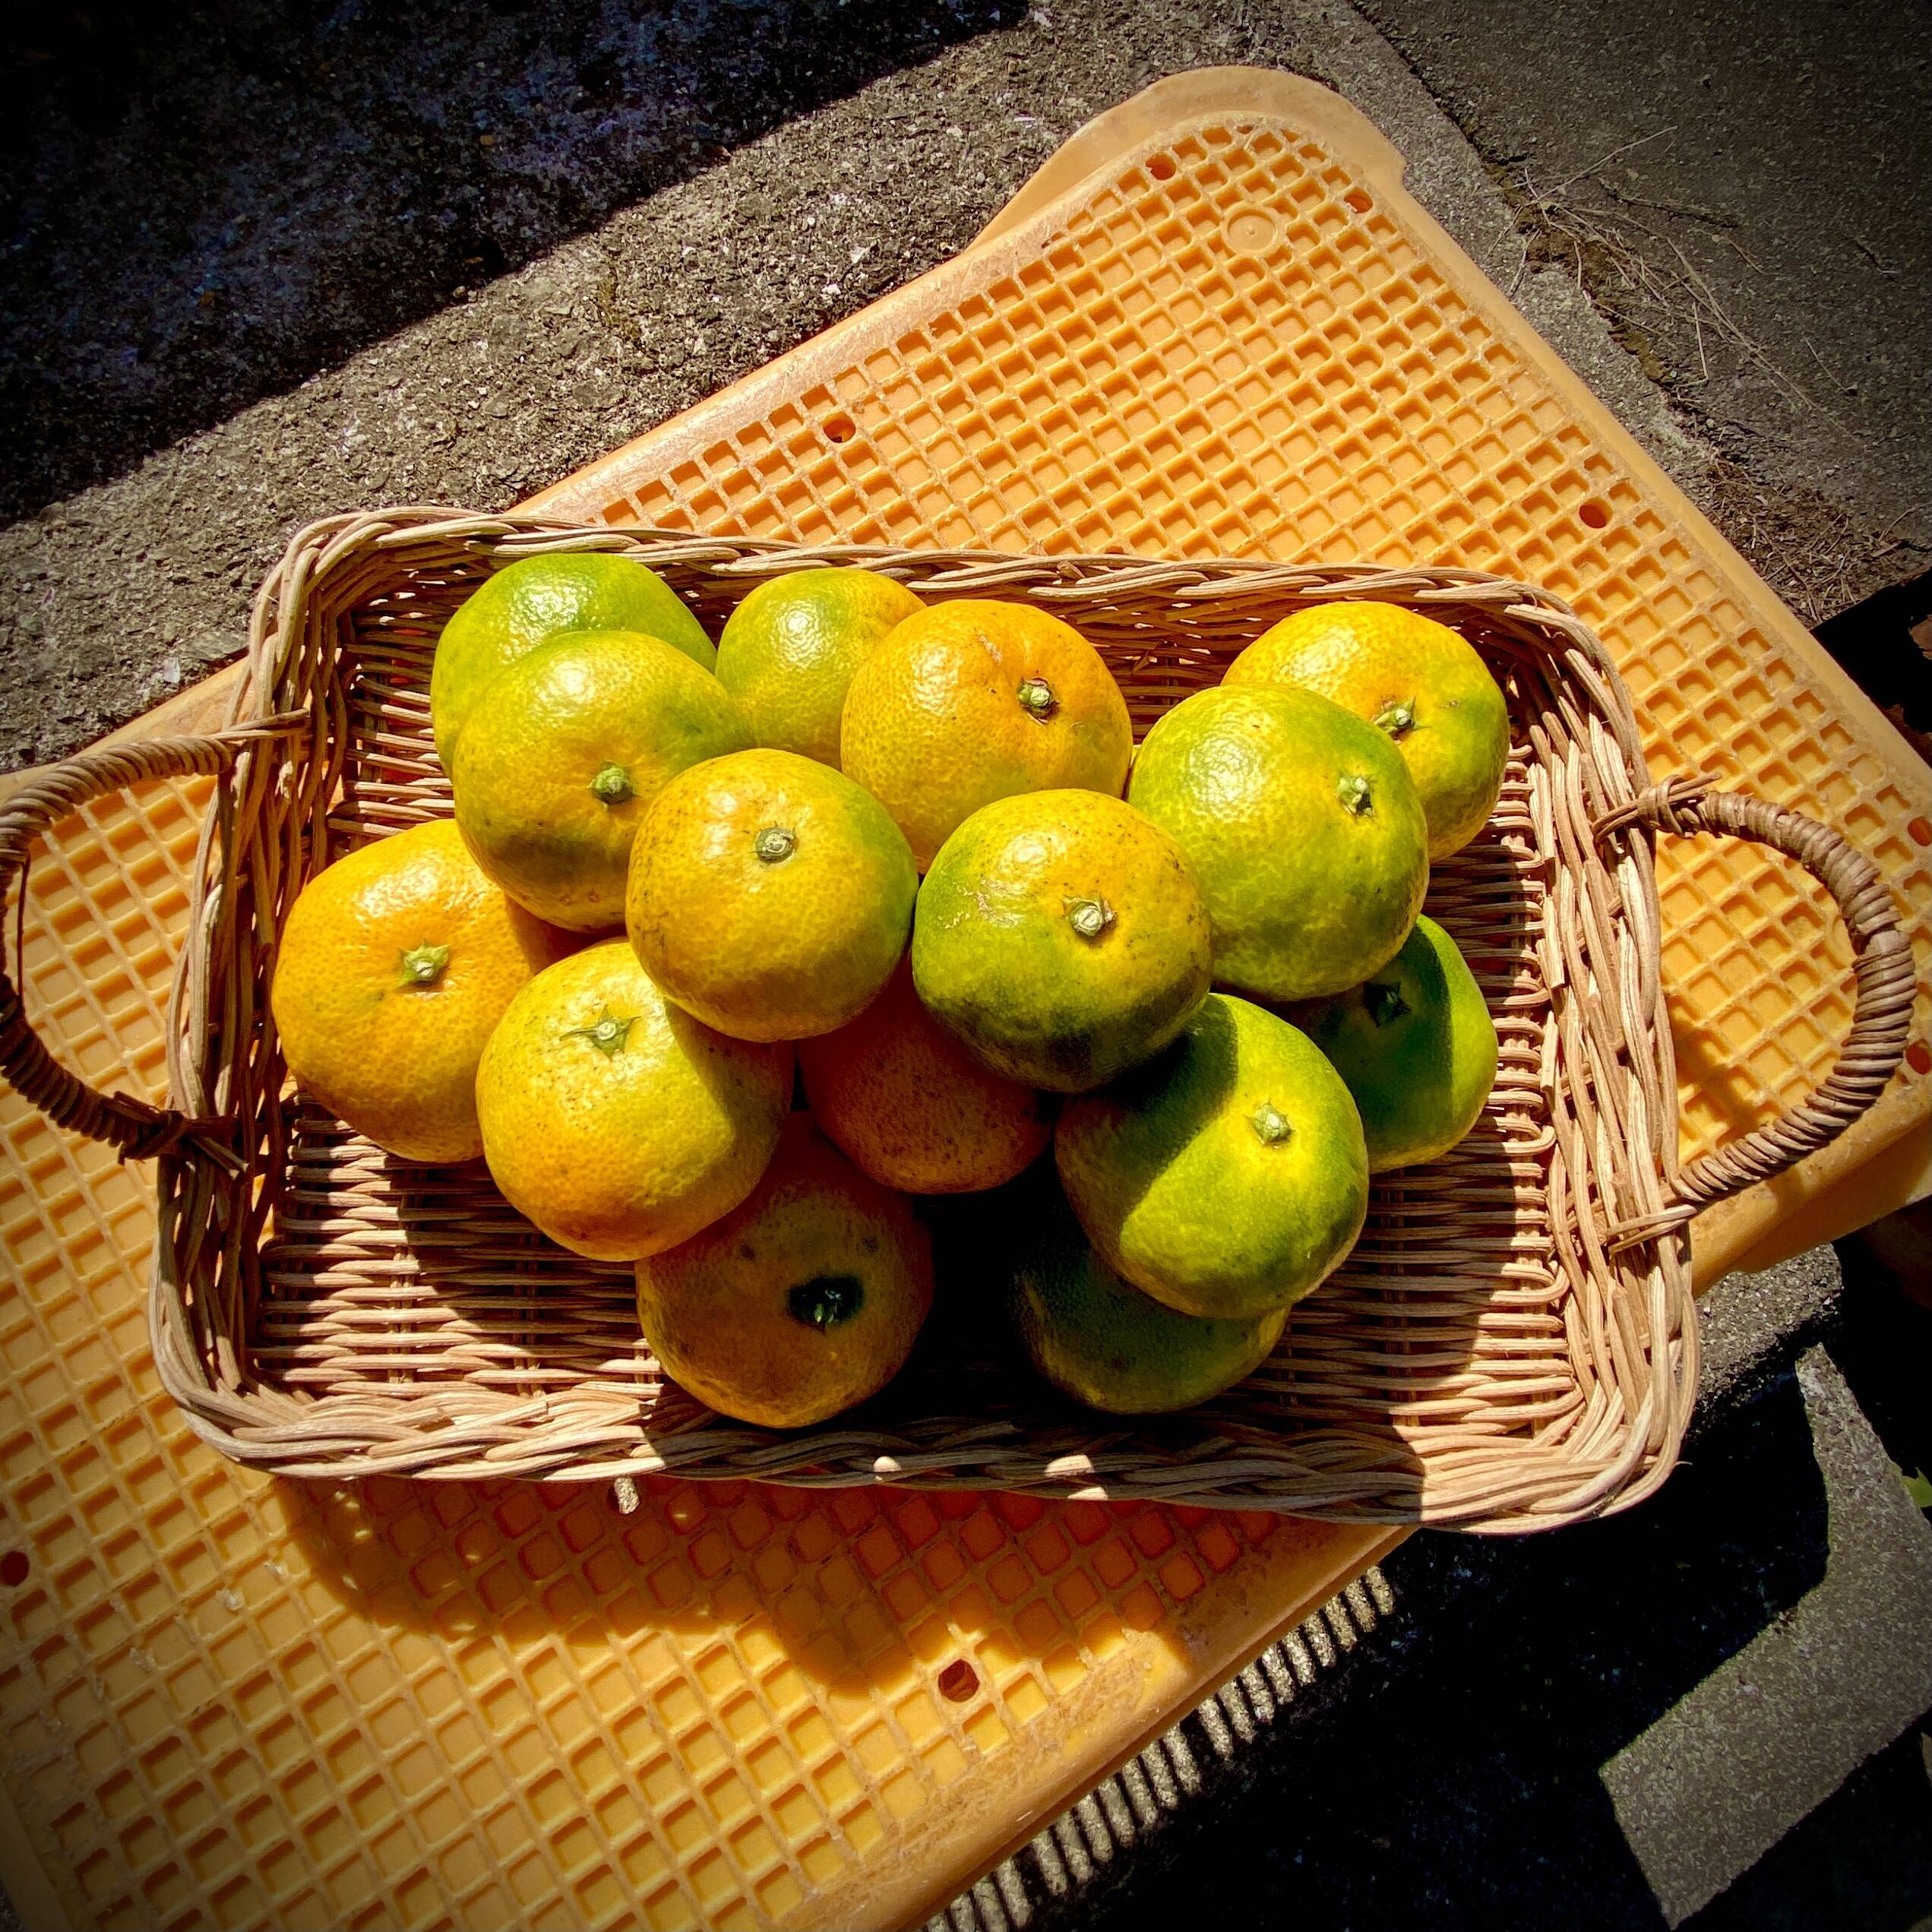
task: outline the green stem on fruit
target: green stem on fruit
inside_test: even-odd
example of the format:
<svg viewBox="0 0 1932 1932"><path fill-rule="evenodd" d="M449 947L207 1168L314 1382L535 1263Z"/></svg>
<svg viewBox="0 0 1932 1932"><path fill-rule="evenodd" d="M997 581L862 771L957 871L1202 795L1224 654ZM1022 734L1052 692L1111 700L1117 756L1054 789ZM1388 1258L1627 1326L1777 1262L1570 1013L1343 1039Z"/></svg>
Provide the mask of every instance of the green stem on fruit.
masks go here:
<svg viewBox="0 0 1932 1932"><path fill-rule="evenodd" d="M856 1276L848 1274L816 1276L791 1287L786 1298L787 1311L793 1319L821 1333L855 1317L864 1304L865 1293L862 1283Z"/></svg>
<svg viewBox="0 0 1932 1932"><path fill-rule="evenodd" d="M1371 789L1367 778L1358 774L1344 776L1336 789L1338 798L1345 810L1353 815L1363 815L1371 808Z"/></svg>
<svg viewBox="0 0 1932 1932"><path fill-rule="evenodd" d="M1017 688L1018 700L1023 708L1036 719L1044 721L1052 714L1058 702L1051 688L1044 679L1036 676L1029 676L1021 681Z"/></svg>
<svg viewBox="0 0 1932 1932"><path fill-rule="evenodd" d="M1415 728L1417 722L1415 705L1412 699L1394 700L1385 705L1373 719L1374 723L1393 738L1399 739Z"/></svg>
<svg viewBox="0 0 1932 1932"><path fill-rule="evenodd" d="M758 860L772 865L789 858L795 849L797 843L795 833L789 829L770 825L758 831L754 840L754 850Z"/></svg>
<svg viewBox="0 0 1932 1932"><path fill-rule="evenodd" d="M1412 1010L1396 984L1371 982L1364 987L1364 1003L1372 1021L1377 1027L1385 1026Z"/></svg>
<svg viewBox="0 0 1932 1932"><path fill-rule="evenodd" d="M1079 936L1089 941L1098 941L1115 922L1115 913L1103 899L1095 897L1068 902L1066 912L1070 922Z"/></svg>
<svg viewBox="0 0 1932 1932"><path fill-rule="evenodd" d="M450 949L447 945L422 944L401 954L400 986L407 989L426 989L433 987L441 980L450 960Z"/></svg>
<svg viewBox="0 0 1932 1932"><path fill-rule="evenodd" d="M568 1029L564 1037L583 1037L593 1048L609 1058L624 1048L630 1031L637 1022L634 1016L619 1020L606 1011L596 1022L587 1027Z"/></svg>
<svg viewBox="0 0 1932 1932"><path fill-rule="evenodd" d="M608 762L601 766L590 781L589 789L605 805L612 807L629 802L636 795L627 770L620 765Z"/></svg>
<svg viewBox="0 0 1932 1932"><path fill-rule="evenodd" d="M1251 1117L1251 1124L1259 1138L1266 1145L1279 1145L1290 1138L1293 1130L1289 1121L1272 1103L1263 1102Z"/></svg>

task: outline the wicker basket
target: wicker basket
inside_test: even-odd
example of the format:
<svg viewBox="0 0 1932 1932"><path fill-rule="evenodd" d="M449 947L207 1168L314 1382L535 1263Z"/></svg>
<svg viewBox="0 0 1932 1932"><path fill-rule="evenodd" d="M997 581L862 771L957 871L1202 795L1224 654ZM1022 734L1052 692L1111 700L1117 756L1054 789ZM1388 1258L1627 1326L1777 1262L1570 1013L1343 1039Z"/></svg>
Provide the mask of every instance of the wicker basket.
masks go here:
<svg viewBox="0 0 1932 1932"><path fill-rule="evenodd" d="M0 986L0 1070L58 1122L158 1162L159 1237L151 1323L161 1380L207 1440L239 1462L292 1476L609 1478L655 1472L822 1485L889 1481L1260 1507L1320 1516L1520 1531L1627 1506L1668 1474L1693 1404L1697 1367L1687 1223L1703 1206L1776 1172L1839 1134L1877 1097L1902 1054L1911 992L1911 957L1874 870L1831 831L1784 810L1687 783L1650 784L1627 694L1597 639L1554 598L1481 573L840 549L411 509L328 520L301 533L261 593L233 729L85 754L22 789L0 816L0 893L23 873L33 841L88 797L166 775L217 775L169 1027L172 1111L92 1091L53 1061L30 1030L11 979ZM546 551L595 549L643 557L694 605L713 631L754 581L813 564L862 561L934 597L989 595L1038 603L1072 621L1103 651L1141 731L1272 622L1309 602L1346 596L1408 602L1454 624L1485 654L1510 698L1516 745L1500 804L1484 836L1434 873L1428 904L1470 958L1499 1025L1500 1077L1477 1131L1443 1161L1376 1181L1367 1229L1346 1267L1295 1311L1271 1361L1214 1405L1127 1428L1064 1404L1009 1359L972 1204L935 1206L941 1308L909 1368L880 1399L827 1426L777 1434L723 1421L664 1380L637 1333L630 1270L583 1261L547 1243L502 1203L480 1164L440 1170L396 1162L289 1094L265 998L279 931L304 881L347 847L450 810L425 702L434 640L454 606L492 566ZM1796 1114L1681 1172L1651 847L1656 830L1732 833L1791 853L1839 901L1858 953L1858 1010L1836 1071Z"/></svg>

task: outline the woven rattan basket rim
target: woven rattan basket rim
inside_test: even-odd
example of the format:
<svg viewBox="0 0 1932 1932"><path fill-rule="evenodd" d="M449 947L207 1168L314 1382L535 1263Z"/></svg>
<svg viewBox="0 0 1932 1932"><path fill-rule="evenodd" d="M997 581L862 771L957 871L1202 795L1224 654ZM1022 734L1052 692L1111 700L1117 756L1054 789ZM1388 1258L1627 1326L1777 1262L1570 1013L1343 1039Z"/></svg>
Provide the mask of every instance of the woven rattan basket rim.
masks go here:
<svg viewBox="0 0 1932 1932"><path fill-rule="evenodd" d="M152 1315L161 1379L206 1438L237 1460L294 1475L605 1478L659 1472L819 1485L879 1481L1164 1498L1342 1518L1519 1530L1624 1507L1664 1478L1695 1395L1696 1348L1685 1224L1699 1203L1675 1168L1675 1078L1661 977L1651 828L1703 829L1694 789L1651 786L1627 693L1602 644L1566 604L1535 588L1472 571L827 546L479 515L431 506L328 519L300 533L258 596L232 730L90 778L93 790L172 769L218 771L172 1013L170 1115L116 1115L112 1096L90 1130L159 1156L160 1235ZM1307 1302L1309 1332L1258 1372L1243 1400L1171 1424L1130 1425L1042 1406L1007 1412L859 1412L815 1430L775 1434L677 1409L646 1357L582 1378L493 1339L502 1301L438 1301L401 1217L420 1188L286 1107L264 994L274 939L294 892L330 843L447 812L447 792L427 747L420 685L439 621L482 568L554 549L602 549L646 556L712 623L758 577L815 564L863 563L935 596L1023 597L1076 621L1115 669L1139 724L1205 684L1267 622L1311 602L1378 597L1444 615L1494 656L1510 681L1521 744L1488 857L1437 883L1495 941L1516 1046L1516 1099L1480 1182L1419 1181L1382 1218L1378 1276L1326 1287ZM361 1244L381 1239L416 1312L460 1331L462 1373L365 1369L422 1333L390 1334ZM1418 1214L1440 1222L1445 1251L1503 1257L1438 1290L1415 1272L1407 1225ZM277 1232L280 1205L313 1181L330 1233L305 1249ZM1472 1351L1459 1372L1430 1356L1451 1298ZM450 1210L479 1251L507 1238L473 1194ZM295 1252L322 1289L263 1285ZM526 1285L517 1320L551 1319ZM609 1283L570 1290L606 1308Z"/></svg>

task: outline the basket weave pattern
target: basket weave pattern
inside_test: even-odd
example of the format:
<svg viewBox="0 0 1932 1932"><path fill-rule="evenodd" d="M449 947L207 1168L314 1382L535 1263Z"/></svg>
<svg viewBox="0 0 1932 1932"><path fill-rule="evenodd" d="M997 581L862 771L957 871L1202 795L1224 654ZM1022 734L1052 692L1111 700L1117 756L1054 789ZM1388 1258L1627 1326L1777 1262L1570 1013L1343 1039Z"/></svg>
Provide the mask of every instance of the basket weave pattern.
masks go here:
<svg viewBox="0 0 1932 1932"><path fill-rule="evenodd" d="M77 760L0 824L0 866L20 863L32 830L82 795L164 770L219 772L170 1029L171 1114L89 1092L34 1048L9 985L0 1035L8 1077L58 1118L158 1160L161 1222L153 1317L160 1376L206 1437L237 1460L292 1475L599 1478L662 1471L816 1485L893 1481L1238 1504L1336 1517L1524 1529L1627 1505L1663 1479L1687 1424L1696 1380L1687 1222L1699 1206L1821 1145L1871 1102L1902 1051L1911 960L1864 862L1807 821L1806 858L1845 905L1860 957L1860 1017L1834 1081L1796 1117L1678 1175L1674 1068L1660 979L1652 829L1729 829L1795 849L1787 814L1649 782L1627 697L1599 643L1560 602L1482 574L795 546L419 510L330 520L299 536L258 599L236 729ZM1368 596L1404 602L1453 622L1485 654L1510 701L1514 748L1500 805L1481 838L1434 871L1428 905L1469 957L1499 1026L1500 1073L1475 1133L1443 1161L1376 1179L1366 1232L1344 1269L1295 1311L1273 1358L1213 1405L1129 1427L1063 1403L1000 1352L998 1289L941 1215L937 1331L884 1396L827 1425L779 1434L719 1419L663 1378L638 1335L630 1270L583 1261L543 1240L501 1201L481 1164L439 1170L395 1161L289 1092L267 1007L276 938L302 884L343 850L451 809L428 726L428 672L441 625L482 574L521 555L577 548L641 555L692 602L711 631L762 576L827 562L863 562L934 598L974 594L1034 602L1073 621L1101 650L1126 693L1138 735L1279 618L1314 601Z"/></svg>

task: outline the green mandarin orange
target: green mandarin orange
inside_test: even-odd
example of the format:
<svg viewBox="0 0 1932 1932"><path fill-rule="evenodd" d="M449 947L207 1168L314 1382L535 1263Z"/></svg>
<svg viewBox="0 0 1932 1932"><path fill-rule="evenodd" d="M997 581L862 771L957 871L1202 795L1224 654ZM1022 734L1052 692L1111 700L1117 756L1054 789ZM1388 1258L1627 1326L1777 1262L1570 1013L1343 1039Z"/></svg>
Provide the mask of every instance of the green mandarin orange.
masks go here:
<svg viewBox="0 0 1932 1932"><path fill-rule="evenodd" d="M1430 859L1445 858L1469 842L1485 824L1500 792L1509 753L1510 724L1504 694L1474 648L1456 631L1421 613L1390 603L1340 602L1312 606L1273 627L1238 657L1225 674L1227 685L1286 685L1315 691L1385 732L1399 748L1415 781L1427 820Z"/></svg>
<svg viewBox="0 0 1932 1932"><path fill-rule="evenodd" d="M760 748L696 765L668 782L643 819L634 844L627 897L627 927L640 959L669 995L712 1026L746 1040L799 1039L834 1030L853 1018L878 994L904 950L919 884L905 839L877 801L840 772L792 752Z"/></svg>
<svg viewBox="0 0 1932 1932"><path fill-rule="evenodd" d="M716 650L694 615L654 571L634 558L599 552L566 552L523 558L494 573L458 607L441 633L432 668L431 705L435 748L446 771L450 769L460 732L495 674L549 637L564 631L631 631L660 637L707 671L715 669Z"/></svg>
<svg viewBox="0 0 1932 1932"><path fill-rule="evenodd" d="M808 756L836 767L840 763L840 726L849 684L858 667L896 625L925 608L918 596L889 577L855 567L802 570L766 580L749 592L728 620L718 643L717 675L741 704L757 744Z"/></svg>
<svg viewBox="0 0 1932 1932"><path fill-rule="evenodd" d="M1105 1413L1137 1415L1174 1412L1209 1400L1247 1376L1273 1350L1285 1321L1283 1308L1239 1319L1203 1319L1178 1312L1125 1282L1094 1250L1062 1204L1024 1238L1013 1280L1012 1309L1023 1343L1041 1376L1077 1401Z"/></svg>
<svg viewBox="0 0 1932 1932"><path fill-rule="evenodd" d="M1175 840L1197 879L1213 923L1215 980L1257 998L1281 1001L1339 991L1367 977L1399 948L1422 905L1428 878L1426 824L1420 799L1401 755L1385 735L1326 698L1297 688L1226 685L1196 693L1168 712L1151 729L1134 762L1128 801Z"/></svg>
<svg viewBox="0 0 1932 1932"><path fill-rule="evenodd" d="M573 631L555 635L500 672L460 737L451 770L457 821L482 868L521 904L552 924L581 931L621 928L631 847L645 811L668 779L694 764L748 747L751 735L735 703L718 680L662 640L639 633Z"/></svg>
<svg viewBox="0 0 1932 1932"><path fill-rule="evenodd" d="M277 948L270 1002L281 1050L296 1082L357 1131L391 1153L416 1161L458 1162L476 1159L483 1149L474 1093L478 1062L494 1028L520 991L574 943L517 906L480 870L454 825L445 821L421 825L353 850L308 881L292 908Z"/></svg>
<svg viewBox="0 0 1932 1932"><path fill-rule="evenodd" d="M512 1001L484 1051L474 1085L486 1160L504 1197L552 1239L582 1255L606 1260L634 1260L682 1242L739 1203L755 1185L775 1147L791 1099L794 1059L789 1047L749 1044L718 1034L667 1001L621 938L592 945L539 975Z"/></svg>
<svg viewBox="0 0 1932 1932"><path fill-rule="evenodd" d="M1063 1093L1092 1088L1159 1051L1178 1033L1208 988L1210 941L1206 909L1177 843L1121 801L1089 791L1051 791L1014 795L980 808L957 829L939 852L919 893L911 955L915 985L925 1005L982 1063L1010 1080Z"/></svg>
<svg viewBox="0 0 1932 1932"><path fill-rule="evenodd" d="M904 831L922 870L966 817L987 803L1023 792L1080 788L1118 797L1132 754L1132 729L1123 696L1097 651L1067 623L1029 606L969 598L933 605L894 628L854 672L841 726L841 759L846 771L879 798Z"/></svg>
<svg viewBox="0 0 1932 1932"><path fill-rule="evenodd" d="M1353 1096L1362 1121L1371 1173L1434 1160L1465 1138L1477 1121L1494 1085L1498 1064L1498 1036L1475 976L1447 932L1424 915L1402 949L1366 983L1294 1010L1292 1017L1330 1060Z"/></svg>
<svg viewBox="0 0 1932 1932"><path fill-rule="evenodd" d="M1216 993L1208 997L1170 1051L1103 1090L1067 1103L1055 1130L1055 1159L1070 1203L1102 1257L1141 1291L1189 1315L1242 1320L1286 1307L1313 1290L1346 1256L1364 1225L1369 1172L1362 1127L1347 1087L1317 1048L1288 1022L1247 1001Z"/></svg>
<svg viewBox="0 0 1932 1932"><path fill-rule="evenodd" d="M690 1241L640 1262L637 1271L640 1323L662 1368L680 1386L722 1414L767 1428L795 1428L825 1420L881 1390L905 1361L932 1302L933 1277L930 1239L904 1199L861 1175L817 1130L807 1115L793 1114L760 1185L739 1207Z"/></svg>

